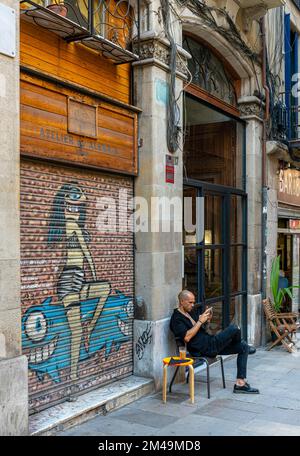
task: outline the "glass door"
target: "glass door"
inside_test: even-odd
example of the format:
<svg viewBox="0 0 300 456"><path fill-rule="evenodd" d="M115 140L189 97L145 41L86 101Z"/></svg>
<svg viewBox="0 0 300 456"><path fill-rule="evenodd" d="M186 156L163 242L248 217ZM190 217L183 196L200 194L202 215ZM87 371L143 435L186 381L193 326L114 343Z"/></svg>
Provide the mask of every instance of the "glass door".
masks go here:
<svg viewBox="0 0 300 456"><path fill-rule="evenodd" d="M197 304L213 306L214 317L209 328L215 333L234 321L241 326L246 338L247 272L247 233L246 229L247 201L244 192L231 188L194 181L192 186L189 180L189 185L184 187L185 209L189 206L191 215L190 224L186 223L186 214L184 214L184 270L183 287L195 292ZM202 205L197 204L197 198L203 201L203 211L197 213L197 208ZM186 197L190 202L186 205Z"/></svg>

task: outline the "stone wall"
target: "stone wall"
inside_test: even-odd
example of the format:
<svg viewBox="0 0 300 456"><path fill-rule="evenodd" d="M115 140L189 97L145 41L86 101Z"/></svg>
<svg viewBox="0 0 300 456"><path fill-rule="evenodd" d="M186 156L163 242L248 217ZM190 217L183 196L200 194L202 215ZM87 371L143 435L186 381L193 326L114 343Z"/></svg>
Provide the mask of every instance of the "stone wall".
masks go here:
<svg viewBox="0 0 300 456"><path fill-rule="evenodd" d="M13 9L16 29L16 56L12 57L0 53L0 128L1 132L0 145L1 164L0 183L0 209L1 213L0 224L1 237L0 242L0 291L0 385L0 435L23 435L27 433L28 425L27 396L27 365L26 358L21 355L21 321L20 298L20 272L19 195L19 54L18 46L19 38L19 2L10 0L3 0L1 4Z"/></svg>

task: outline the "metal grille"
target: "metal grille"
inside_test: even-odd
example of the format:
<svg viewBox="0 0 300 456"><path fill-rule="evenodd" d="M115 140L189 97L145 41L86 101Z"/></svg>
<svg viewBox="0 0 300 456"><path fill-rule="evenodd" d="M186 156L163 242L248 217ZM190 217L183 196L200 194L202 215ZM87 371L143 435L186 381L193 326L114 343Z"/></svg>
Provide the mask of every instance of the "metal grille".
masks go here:
<svg viewBox="0 0 300 456"><path fill-rule="evenodd" d="M293 2L300 10L300 0L293 0Z"/></svg>
<svg viewBox="0 0 300 456"><path fill-rule="evenodd" d="M105 232L99 229L99 215L105 208L102 201L116 201L117 221L120 212L119 195L120 187L131 199L133 192L133 182L131 177L120 177L29 161L23 161L21 169L21 271L22 333L23 353L28 356L30 407L31 414L62 401L70 397L132 374L133 368L133 355L132 351L134 272L133 255L133 232L120 231L118 223L115 232ZM131 213L126 207L121 210L128 218Z"/></svg>
<svg viewBox="0 0 300 456"><path fill-rule="evenodd" d="M128 1L122 0L70 0L60 1L56 0L52 1L44 0L21 0L20 2L22 19L33 23L60 36L68 42L75 41L79 41L86 46L98 51L101 51L103 56L113 60L117 64L130 62L138 59L137 55L133 53L131 48L133 40L139 40L140 28L139 30L140 18L139 0L136 4L135 10Z"/></svg>

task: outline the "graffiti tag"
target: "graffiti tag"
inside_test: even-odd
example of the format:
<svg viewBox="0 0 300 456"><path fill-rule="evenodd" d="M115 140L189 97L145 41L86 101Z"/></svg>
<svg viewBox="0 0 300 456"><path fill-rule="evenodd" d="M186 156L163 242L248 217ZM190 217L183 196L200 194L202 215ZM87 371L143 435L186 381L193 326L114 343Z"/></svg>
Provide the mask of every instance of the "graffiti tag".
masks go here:
<svg viewBox="0 0 300 456"><path fill-rule="evenodd" d="M142 334L138 339L137 343L136 344L136 353L139 360L143 358L146 346L152 343L152 327L151 323L148 323L146 328Z"/></svg>

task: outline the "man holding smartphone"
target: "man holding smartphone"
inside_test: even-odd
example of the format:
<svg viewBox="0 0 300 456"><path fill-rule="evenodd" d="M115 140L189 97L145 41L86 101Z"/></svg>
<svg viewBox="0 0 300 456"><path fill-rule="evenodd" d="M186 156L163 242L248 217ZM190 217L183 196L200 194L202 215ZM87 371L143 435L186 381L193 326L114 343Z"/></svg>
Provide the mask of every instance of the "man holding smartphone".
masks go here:
<svg viewBox="0 0 300 456"><path fill-rule="evenodd" d="M195 297L193 293L187 290L183 290L178 294L179 304L178 308L174 310L170 323L170 327L175 336L181 339L187 346L188 351L193 355L201 355L211 357L218 355L238 354L237 361L237 377L233 392L236 393L259 394L259 390L250 386L246 381L247 373L247 359L249 354L253 354L257 351L254 347L250 347L246 342L241 339L241 330L237 325L231 324L224 330L215 335L209 335L206 331L205 324L212 319L212 308L207 309L203 312L200 308L194 308L195 304Z"/></svg>

